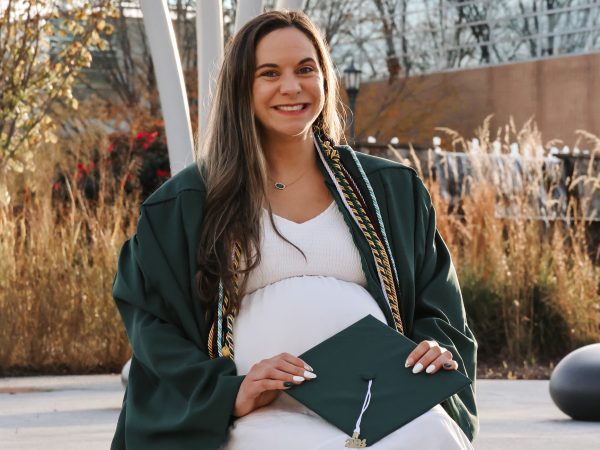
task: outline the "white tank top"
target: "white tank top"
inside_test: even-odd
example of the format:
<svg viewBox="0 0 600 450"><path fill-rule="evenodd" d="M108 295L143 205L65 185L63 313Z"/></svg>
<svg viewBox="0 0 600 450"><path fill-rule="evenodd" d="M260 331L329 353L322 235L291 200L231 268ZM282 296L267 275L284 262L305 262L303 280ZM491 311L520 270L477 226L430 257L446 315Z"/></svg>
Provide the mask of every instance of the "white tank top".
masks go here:
<svg viewBox="0 0 600 450"><path fill-rule="evenodd" d="M376 302L366 289L366 279L362 269L360 255L354 244L351 234L336 203L332 202L328 208L314 218L300 224L275 215L273 220L281 234L304 251L306 259L292 246L280 238L272 228L267 211L263 209L261 244L261 263L250 273L246 289L234 327L235 361L239 375L246 374L252 365L261 360L285 352L298 355L369 314L385 322L385 317Z"/></svg>

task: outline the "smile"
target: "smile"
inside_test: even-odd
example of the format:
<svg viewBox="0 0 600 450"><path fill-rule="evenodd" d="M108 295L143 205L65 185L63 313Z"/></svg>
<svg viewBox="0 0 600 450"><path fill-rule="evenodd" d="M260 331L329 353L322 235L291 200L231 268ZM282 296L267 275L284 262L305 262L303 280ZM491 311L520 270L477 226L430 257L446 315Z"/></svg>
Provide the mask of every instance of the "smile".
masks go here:
<svg viewBox="0 0 600 450"><path fill-rule="evenodd" d="M300 111L304 109L309 105L307 104L298 104L294 105L285 105L275 106L274 108L277 110L282 111L286 111L291 112Z"/></svg>

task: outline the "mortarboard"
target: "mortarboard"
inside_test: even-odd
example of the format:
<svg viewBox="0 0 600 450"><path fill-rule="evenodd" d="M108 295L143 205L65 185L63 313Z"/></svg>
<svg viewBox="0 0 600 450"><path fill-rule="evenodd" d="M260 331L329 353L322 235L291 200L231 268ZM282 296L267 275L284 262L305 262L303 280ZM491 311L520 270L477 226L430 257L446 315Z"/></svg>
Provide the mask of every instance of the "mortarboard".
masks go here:
<svg viewBox="0 0 600 450"><path fill-rule="evenodd" d="M352 437L346 441L346 447L361 448L373 444L469 385L472 381L460 372L440 370L434 374L421 373L413 374L411 368L405 368L406 358L415 347L415 343L372 316L368 315L299 356L312 367L317 375L316 379L293 387L285 392Z"/></svg>

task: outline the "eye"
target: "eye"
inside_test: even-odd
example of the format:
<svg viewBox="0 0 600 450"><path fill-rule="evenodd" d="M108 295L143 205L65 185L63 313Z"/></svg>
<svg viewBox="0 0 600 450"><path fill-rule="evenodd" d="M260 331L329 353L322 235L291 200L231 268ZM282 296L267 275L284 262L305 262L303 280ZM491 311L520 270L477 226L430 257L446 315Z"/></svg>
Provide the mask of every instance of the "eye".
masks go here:
<svg viewBox="0 0 600 450"><path fill-rule="evenodd" d="M302 74L307 74L315 71L316 70L312 67L310 66L306 66L301 68L300 67L299 72Z"/></svg>
<svg viewBox="0 0 600 450"><path fill-rule="evenodd" d="M277 72L273 70L268 70L270 71L266 71L262 73L261 72L261 76L270 77L275 77L279 74Z"/></svg>

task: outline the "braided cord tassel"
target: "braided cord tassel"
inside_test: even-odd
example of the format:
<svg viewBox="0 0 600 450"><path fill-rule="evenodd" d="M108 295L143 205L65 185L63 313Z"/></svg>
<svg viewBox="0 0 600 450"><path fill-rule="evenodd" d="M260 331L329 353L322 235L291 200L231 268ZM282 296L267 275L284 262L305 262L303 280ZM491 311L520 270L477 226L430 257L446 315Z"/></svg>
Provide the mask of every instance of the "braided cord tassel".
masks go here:
<svg viewBox="0 0 600 450"><path fill-rule="evenodd" d="M209 332L208 339L208 352L209 358L213 359L214 358L216 357L215 350L215 340L214 342L215 336L215 331L216 321L213 321Z"/></svg>
<svg viewBox="0 0 600 450"><path fill-rule="evenodd" d="M222 337L223 331L223 315L227 308L229 302L227 297L224 294L224 290L222 280L219 280L219 289L217 305L217 317L213 322L208 337L208 354L211 359L218 357L223 356Z"/></svg>
<svg viewBox="0 0 600 450"><path fill-rule="evenodd" d="M219 289L217 305L217 317L211 326L208 338L208 352L210 358L221 357L225 357L234 358L233 331L233 327L237 313L237 308L230 308L230 303L228 295L225 292L222 280L219 280ZM240 264L241 250L238 242L236 240L232 254L233 258L233 267L235 274L233 278L233 285L235 294L237 295L238 289L238 279L237 270ZM226 329L224 337L223 336L223 328L224 324Z"/></svg>
<svg viewBox="0 0 600 450"><path fill-rule="evenodd" d="M373 253L378 271L390 308L394 322L394 326L398 332L403 333L403 326L400 313L396 287L397 277L395 277L390 264L390 259L386 250L383 246L369 218L348 181L342 169L339 154L332 146L328 140L324 139L323 146L325 149L325 153L343 194L351 210Z"/></svg>
<svg viewBox="0 0 600 450"><path fill-rule="evenodd" d="M399 282L395 262L392 254L390 248L380 211L379 206L376 200L371 184L366 175L363 168L356 155L356 152L352 149L349 150L361 175L364 181L374 206L376 217L379 224L379 228L383 237L384 242L391 264L395 281L399 287Z"/></svg>
<svg viewBox="0 0 600 450"><path fill-rule="evenodd" d="M225 317L227 330L225 333L225 343L222 347L222 356L229 357L233 360L234 356L233 328L236 316L238 311L236 307L229 308L229 302L226 296L227 302L225 306ZM235 240L233 251L233 268L235 274L233 278L233 287L236 297L238 294L239 287L238 280L238 269L240 265L241 255L241 249L239 243Z"/></svg>
<svg viewBox="0 0 600 450"><path fill-rule="evenodd" d="M222 280L219 280L217 307L217 318L212 323L208 337L208 353L210 358L212 359L222 355L221 349L222 325L222 319L224 299L224 292Z"/></svg>

